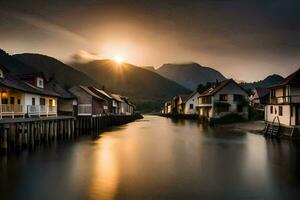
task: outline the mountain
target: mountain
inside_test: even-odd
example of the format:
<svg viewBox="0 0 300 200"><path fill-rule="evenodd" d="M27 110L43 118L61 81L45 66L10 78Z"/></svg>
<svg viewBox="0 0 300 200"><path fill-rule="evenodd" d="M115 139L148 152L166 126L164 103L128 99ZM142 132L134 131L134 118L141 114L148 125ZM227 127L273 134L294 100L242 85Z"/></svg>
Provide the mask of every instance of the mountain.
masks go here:
<svg viewBox="0 0 300 200"><path fill-rule="evenodd" d="M143 66L145 67L141 67L147 70L155 72L155 68L152 66Z"/></svg>
<svg viewBox="0 0 300 200"><path fill-rule="evenodd" d="M143 112L147 112L158 111L163 102L178 94L186 94L192 92L182 86L155 73L134 65L126 64L118 65L114 62L109 60L101 60L84 63L73 63L70 65L64 63L54 58L48 56L36 54L26 54L18 54L11 56L7 54L4 59L0 59L0 65L2 61L6 62L2 64L10 63L15 68L9 68L11 72L25 73L38 72L43 72L47 79L53 78L61 85L66 88L68 88L74 85L93 85L102 88L104 85L107 90L125 95L131 98L137 106L137 109Z"/></svg>
<svg viewBox="0 0 300 200"><path fill-rule="evenodd" d="M39 72L43 72L46 78L46 79L55 78L55 79L62 87L67 88L71 87L75 85L92 85L100 87L102 87L101 85L83 73L73 68L54 58L48 56L37 54L32 54L26 53L24 54L17 54L12 56L13 59L18 61L24 63L32 68L34 68L34 70Z"/></svg>
<svg viewBox="0 0 300 200"><path fill-rule="evenodd" d="M199 84L203 84L204 85L208 82L215 82L217 78L220 81L224 80L225 78L221 73L211 68L202 66L197 63L188 63L184 64L165 64L156 70L157 73L161 75L182 85L183 86L192 90L195 90Z"/></svg>
<svg viewBox="0 0 300 200"><path fill-rule="evenodd" d="M27 65L14 58L3 50L1 48L0 51L0 65L2 65L6 67L12 74L22 74L35 73L36 71L34 67Z"/></svg>
<svg viewBox="0 0 300 200"><path fill-rule="evenodd" d="M158 100L167 99L172 97L178 94L184 93L185 94L190 92L190 91L177 83L167 79L149 70L129 64L124 63L122 64L118 64L113 61L109 60L96 60L85 64L79 63L72 63L71 66L80 71L84 73L98 82L104 85L109 89L139 100Z"/></svg>
<svg viewBox="0 0 300 200"><path fill-rule="evenodd" d="M274 75L271 75L262 80L254 82L249 83L243 82L239 84L246 89L254 89L258 87L260 88L264 88L269 87L273 85L277 84L282 81L283 81L284 78L281 76L277 74L272 74Z"/></svg>

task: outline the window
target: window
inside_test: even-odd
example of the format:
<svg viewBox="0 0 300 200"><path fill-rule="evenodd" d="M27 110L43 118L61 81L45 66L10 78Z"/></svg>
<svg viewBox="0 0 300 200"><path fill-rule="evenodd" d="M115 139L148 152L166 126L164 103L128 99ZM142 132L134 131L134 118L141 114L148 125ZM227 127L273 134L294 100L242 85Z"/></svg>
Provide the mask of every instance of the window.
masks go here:
<svg viewBox="0 0 300 200"><path fill-rule="evenodd" d="M282 106L279 106L279 116L282 116L283 114Z"/></svg>
<svg viewBox="0 0 300 200"><path fill-rule="evenodd" d="M45 98L40 98L40 105L45 105Z"/></svg>
<svg viewBox="0 0 300 200"><path fill-rule="evenodd" d="M234 100L235 102L239 102L244 100L244 96L243 95L235 94L234 95Z"/></svg>
<svg viewBox="0 0 300 200"><path fill-rule="evenodd" d="M293 116L293 106L290 107L291 111L291 116Z"/></svg>
<svg viewBox="0 0 300 200"><path fill-rule="evenodd" d="M32 105L35 105L35 98L32 98Z"/></svg>
<svg viewBox="0 0 300 200"><path fill-rule="evenodd" d="M273 114L273 106L271 106L270 109L270 113Z"/></svg>
<svg viewBox="0 0 300 200"><path fill-rule="evenodd" d="M14 97L10 97L10 104L13 105L15 104L15 98Z"/></svg>
<svg viewBox="0 0 300 200"><path fill-rule="evenodd" d="M191 110L195 107L193 106L195 105L191 104L189 106Z"/></svg>
<svg viewBox="0 0 300 200"><path fill-rule="evenodd" d="M220 101L228 101L228 95L226 94L220 94L220 99L219 97Z"/></svg>
<svg viewBox="0 0 300 200"><path fill-rule="evenodd" d="M21 103L21 99L18 99L17 102L18 105L22 104Z"/></svg>
<svg viewBox="0 0 300 200"><path fill-rule="evenodd" d="M38 77L37 80L37 87L44 88L44 82L43 78Z"/></svg>

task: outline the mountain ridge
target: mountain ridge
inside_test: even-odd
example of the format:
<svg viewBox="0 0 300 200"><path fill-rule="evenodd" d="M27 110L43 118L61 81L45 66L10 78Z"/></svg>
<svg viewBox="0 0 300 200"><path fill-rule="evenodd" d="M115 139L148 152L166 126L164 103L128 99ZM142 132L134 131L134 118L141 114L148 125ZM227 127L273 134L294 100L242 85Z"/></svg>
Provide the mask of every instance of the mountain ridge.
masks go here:
<svg viewBox="0 0 300 200"><path fill-rule="evenodd" d="M202 66L199 64L195 62L190 62L186 63L168 63L163 65L154 71L161 75L180 84L185 87L192 90L196 90L198 85L200 84L204 84L204 85L208 82L215 82L217 78L220 82L221 81L226 79L224 75L223 75L218 71L210 67Z"/></svg>

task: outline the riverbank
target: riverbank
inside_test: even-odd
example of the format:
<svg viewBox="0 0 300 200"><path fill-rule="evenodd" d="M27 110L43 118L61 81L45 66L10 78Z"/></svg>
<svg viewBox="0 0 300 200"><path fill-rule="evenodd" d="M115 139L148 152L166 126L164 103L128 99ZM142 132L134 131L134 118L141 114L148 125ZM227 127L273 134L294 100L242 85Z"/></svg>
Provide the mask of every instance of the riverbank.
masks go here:
<svg viewBox="0 0 300 200"><path fill-rule="evenodd" d="M263 134L263 131L265 127L265 122L263 121L249 121L245 122L241 122L239 123L227 124L217 125L215 126L220 127L237 131L241 131L248 132L256 134Z"/></svg>

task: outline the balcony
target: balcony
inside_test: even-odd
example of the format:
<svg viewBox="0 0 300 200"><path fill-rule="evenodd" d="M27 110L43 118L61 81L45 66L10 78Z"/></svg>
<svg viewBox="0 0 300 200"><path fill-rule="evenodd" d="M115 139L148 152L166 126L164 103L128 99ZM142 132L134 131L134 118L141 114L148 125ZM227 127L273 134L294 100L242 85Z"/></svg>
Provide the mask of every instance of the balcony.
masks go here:
<svg viewBox="0 0 300 200"><path fill-rule="evenodd" d="M296 103L300 103L300 95L293 95L291 96L285 96L271 97L270 102L272 104L283 104Z"/></svg>
<svg viewBox="0 0 300 200"><path fill-rule="evenodd" d="M57 115L57 107L55 106L36 105L28 105L27 108L27 112L29 116L42 116Z"/></svg>
<svg viewBox="0 0 300 200"><path fill-rule="evenodd" d="M88 116L92 115L92 104L79 104L78 107L78 115L81 116Z"/></svg>
<svg viewBox="0 0 300 200"><path fill-rule="evenodd" d="M4 117L9 117L13 118L17 116L19 116L24 117L25 115L25 114L23 110L23 106L21 105L2 104L0 106L0 118L2 119Z"/></svg>

